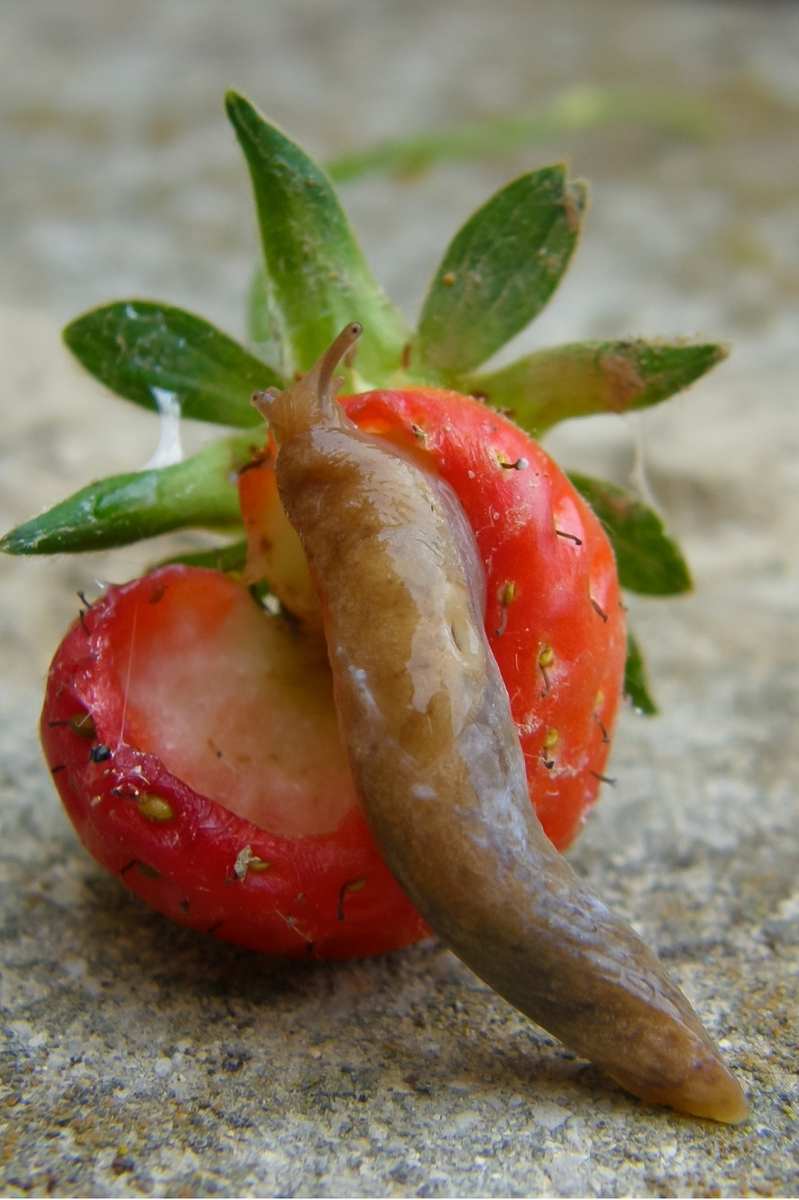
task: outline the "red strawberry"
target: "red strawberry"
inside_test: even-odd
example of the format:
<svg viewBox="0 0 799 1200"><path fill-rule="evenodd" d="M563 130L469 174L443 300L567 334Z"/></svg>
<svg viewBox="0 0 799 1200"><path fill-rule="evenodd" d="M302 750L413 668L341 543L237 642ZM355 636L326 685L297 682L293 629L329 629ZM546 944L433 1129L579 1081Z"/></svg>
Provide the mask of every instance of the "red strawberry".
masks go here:
<svg viewBox="0 0 799 1200"><path fill-rule="evenodd" d="M527 763L531 798L546 832L558 848L565 848L573 839L597 793L609 748L609 738L621 695L626 647L625 627L614 554L599 521L552 459L516 426L475 400L450 392L422 389L402 392L375 392L346 399L345 408L357 424L407 446L420 442L435 461L438 472L455 490L474 531L486 574L486 630L509 694Z"/></svg>
<svg viewBox="0 0 799 1200"><path fill-rule="evenodd" d="M176 920L264 951L336 957L380 952L422 937L426 928L383 864L357 803L338 737L323 644L258 607L245 587L216 572L172 565L108 593L74 626L53 661L42 720L42 737L58 788L83 841L98 859L148 902ZM561 847L571 840L598 788L621 687L626 640L612 551L598 521L549 457L519 429L478 402L448 391L417 390L348 396L344 406L359 426L429 458L458 495L473 529L486 568L487 630L509 691L528 764L531 795L549 835ZM280 559L272 466L267 458L241 473L240 489L253 545L261 546L257 529L270 529L270 562ZM293 583L292 597L304 607Z"/></svg>
<svg viewBox="0 0 799 1200"><path fill-rule="evenodd" d="M376 391L342 398L342 405L358 426L432 460L436 470L455 490L476 536L486 575L486 629L510 696L527 761L531 796L547 834L563 850L572 840L597 793L609 747L609 739L620 697L626 642L615 561L609 542L597 519L550 457L518 427L472 398L442 390L408 389L401 391ZM250 551L248 569L253 578L266 573L272 587L293 611L312 612L313 593L299 545L279 505L270 458L240 476L239 488ZM312 593L300 599L303 584Z"/></svg>
<svg viewBox="0 0 799 1200"><path fill-rule="evenodd" d="M70 630L51 666L41 724L42 741L58 790L84 844L98 860L152 906L181 923L257 949L288 955L312 953L332 957L377 953L416 939L425 931L422 922L384 866L358 809L337 735L323 648L298 636L289 623L264 613L244 586L217 572L174 564L127 585L111 588Z"/></svg>
<svg viewBox="0 0 799 1200"><path fill-rule="evenodd" d="M486 573L486 628L508 690L527 763L531 797L550 837L559 848L568 845L598 793L621 689L626 640L613 553L600 523L559 469L530 437L468 392L511 407L520 422L538 433L565 417L652 404L688 383L719 358L718 347L623 341L543 350L491 374L480 366L538 313L558 282L576 243L586 193L557 166L520 176L486 203L454 238L433 279L415 334L373 281L328 179L311 160L240 97L230 96L227 107L251 170L263 238L264 262L251 296L251 336L264 357L257 357L199 318L166 305L127 299L86 314L67 327L66 342L85 366L122 396L154 409L169 394L187 416L243 429L179 464L99 481L7 535L1 548L13 553L49 553L114 546L184 527L238 527L248 538L174 565L106 593L68 634L51 667L41 730L49 764L78 831L92 853L149 902L182 922L273 952L335 956L373 953L414 940L425 929L384 866L356 804L336 732L313 589L299 541L278 504L275 477L250 395L307 371L343 323L358 318L365 327L345 406L355 423L424 457L455 490L475 534ZM655 518L624 493L581 479L618 546L622 583L642 591L680 591L688 584L684 565ZM266 581L294 623L261 610L241 580ZM636 656L628 680L639 703L648 702Z"/></svg>

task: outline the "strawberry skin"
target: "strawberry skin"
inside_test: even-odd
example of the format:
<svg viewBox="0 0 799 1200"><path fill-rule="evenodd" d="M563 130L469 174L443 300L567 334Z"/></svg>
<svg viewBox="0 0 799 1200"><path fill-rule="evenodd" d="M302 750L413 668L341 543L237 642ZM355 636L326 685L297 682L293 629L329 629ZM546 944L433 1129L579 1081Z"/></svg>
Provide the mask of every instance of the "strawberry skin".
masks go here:
<svg viewBox="0 0 799 1200"><path fill-rule="evenodd" d="M157 737L125 697L129 661L156 662L172 674L176 665L158 635L170 616L193 622L199 613L206 627L205 654L218 633L221 619L246 635L253 613L258 621L273 620L258 611L246 588L217 572L177 565L165 567L131 583L110 589L71 628L51 665L41 721L42 745L61 798L82 841L95 858L149 905L182 924L258 950L282 955L339 958L375 954L415 941L427 930L382 862L353 796L336 831L317 835L279 837L179 779L150 748ZM205 685L216 692L221 708L229 698L224 681L205 678ZM269 722L269 712L253 714L253 721ZM198 658L196 686L203 687L202 668Z"/></svg>
<svg viewBox="0 0 799 1200"><path fill-rule="evenodd" d="M89 852L147 903L181 923L255 949L283 955L340 958L381 953L424 937L426 927L385 866L358 805L337 735L329 681L317 639L260 610L243 584L216 571L174 564L109 591L70 629L51 666L41 724L44 751L66 809ZM520 429L473 398L433 388L345 396L344 407L358 426L425 460L454 488L475 534L486 577L486 629L511 699L527 766L531 798L551 840L561 849L573 839L598 791L622 684L626 638L613 554L599 522L549 456ZM272 459L266 455L241 474L240 498L251 545L259 546L258 528L267 529L272 545L288 526L275 518ZM291 585L298 596L303 576L292 558Z"/></svg>
<svg viewBox="0 0 799 1200"><path fill-rule="evenodd" d="M374 391L342 400L348 415L362 428L385 436L407 449L427 452L441 477L454 488L474 532L486 575L486 631L508 691L526 760L531 796L545 831L559 850L569 846L597 795L609 749L610 737L622 693L627 639L614 553L599 521L551 457L521 429L474 398L444 390L421 388L398 391Z"/></svg>

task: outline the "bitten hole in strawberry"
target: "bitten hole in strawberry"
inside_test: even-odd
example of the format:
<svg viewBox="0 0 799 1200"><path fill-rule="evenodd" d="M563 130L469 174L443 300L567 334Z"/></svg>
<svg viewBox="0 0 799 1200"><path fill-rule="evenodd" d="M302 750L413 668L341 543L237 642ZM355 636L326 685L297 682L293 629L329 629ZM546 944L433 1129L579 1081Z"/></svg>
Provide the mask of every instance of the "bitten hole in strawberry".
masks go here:
<svg viewBox="0 0 799 1200"><path fill-rule="evenodd" d="M124 741L157 756L171 773L233 812L280 836L296 837L333 831L356 802L336 723L329 670L323 643L297 633L287 622L262 611L244 588L218 573L196 572L174 576L154 594L156 602L136 591L125 597L109 638L112 684L123 695Z"/></svg>

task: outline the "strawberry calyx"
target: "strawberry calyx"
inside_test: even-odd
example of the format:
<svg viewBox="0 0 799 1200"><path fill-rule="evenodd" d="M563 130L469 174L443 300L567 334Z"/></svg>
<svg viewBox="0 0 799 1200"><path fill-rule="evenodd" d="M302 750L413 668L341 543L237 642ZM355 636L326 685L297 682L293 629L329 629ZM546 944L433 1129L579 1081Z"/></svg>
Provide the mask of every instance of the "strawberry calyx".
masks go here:
<svg viewBox="0 0 799 1200"><path fill-rule="evenodd" d="M482 205L452 239L433 277L414 332L374 280L329 178L295 142L263 118L246 98L231 92L226 109L250 169L263 247L263 261L250 295L251 351L195 314L156 301L125 299L90 311L67 326L64 341L84 367L119 395L160 413L167 401L185 416L243 430L181 463L98 481L4 536L0 549L13 554L68 553L122 545L177 529L233 529L237 540L201 553L198 560L235 573L243 568L246 534L239 517L239 471L264 453L251 392L284 384L297 372L306 372L343 323L356 317L365 327L357 365L347 366L344 381L354 392L387 385L395 389L442 385L508 410L529 432L540 433L573 416L645 408L684 388L721 359L726 350L714 343L624 341L581 343L541 350L495 372L482 365L541 310L558 285L575 250L585 210L585 185L568 179L562 166L547 167L519 176ZM625 586L650 594L678 594L691 585L683 557L657 517L631 493L580 476L575 484L598 509L618 556ZM644 680L641 654L631 644L631 680L638 708L653 708ZM283 528L274 543L286 553L290 538ZM251 537L248 541L249 579L255 570ZM275 566L267 556L261 564L267 581ZM292 570L301 578L303 566L295 552ZM280 511L271 505L271 520L280 521Z"/></svg>
<svg viewBox="0 0 799 1200"><path fill-rule="evenodd" d="M586 206L585 184L569 180L560 164L528 172L499 190L470 218L452 240L432 278L415 331L375 282L328 175L294 142L268 121L242 96L230 92L225 105L251 174L264 257L248 299L251 351L195 314L153 301L127 298L85 313L65 328L65 343L86 369L117 394L157 412L176 405L184 416L245 430L181 463L101 480L5 535L0 548L14 554L73 552L123 545L181 528L230 529L237 540L201 553L200 562L240 572L247 533L240 522L238 472L265 450L250 397L255 390L280 386L307 370L343 324L356 318L365 328L357 363L344 367L344 385L354 392L380 388L445 387L509 411L524 428L537 435L572 417L649 407L690 384L724 356L724 347L708 342L628 340L571 344L537 352L496 371L483 365L538 314L558 286L578 241ZM575 476L576 487L597 507L619 558L625 586L647 594L679 594L691 584L683 556L658 519L635 495L596 481ZM639 651L629 677L638 707L651 708ZM276 556L289 555L290 534L284 529L273 540ZM261 564L267 581L275 563L267 556ZM248 539L249 579L254 569L252 538Z"/></svg>

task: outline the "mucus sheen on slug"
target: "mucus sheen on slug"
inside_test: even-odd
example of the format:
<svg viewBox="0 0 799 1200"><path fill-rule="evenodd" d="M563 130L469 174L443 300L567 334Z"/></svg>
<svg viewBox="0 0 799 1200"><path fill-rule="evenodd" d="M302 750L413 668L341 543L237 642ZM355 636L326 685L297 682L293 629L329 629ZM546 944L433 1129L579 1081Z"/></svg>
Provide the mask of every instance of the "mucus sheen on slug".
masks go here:
<svg viewBox="0 0 799 1200"><path fill-rule="evenodd" d="M335 402L333 372L360 332L354 324L346 329L312 371L285 393L270 393L259 401L280 443L276 474L283 504L302 541L321 599L339 721L362 806L387 863L426 921L466 964L510 1002L642 1099L720 1121L737 1122L747 1114L746 1100L686 999L631 928L586 890L545 836L529 798L524 762L502 679L485 636L479 592L481 569L471 533L456 498L420 465L353 427Z"/></svg>

